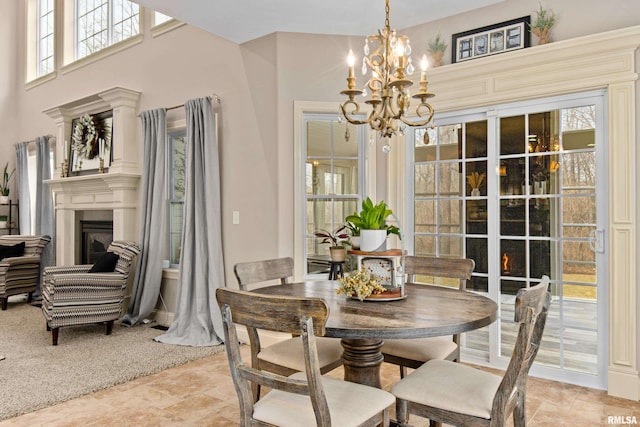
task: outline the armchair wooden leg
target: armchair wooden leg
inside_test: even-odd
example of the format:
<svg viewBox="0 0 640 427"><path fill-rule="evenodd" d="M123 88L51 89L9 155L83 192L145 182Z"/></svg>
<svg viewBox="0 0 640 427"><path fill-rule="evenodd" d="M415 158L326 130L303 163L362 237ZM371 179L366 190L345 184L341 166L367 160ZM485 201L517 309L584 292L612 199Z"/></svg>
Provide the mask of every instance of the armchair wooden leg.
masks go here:
<svg viewBox="0 0 640 427"><path fill-rule="evenodd" d="M59 328L50 328L52 333L52 342L53 346L56 346L58 343Z"/></svg>
<svg viewBox="0 0 640 427"><path fill-rule="evenodd" d="M114 320L111 320L107 322L106 327L106 335L111 335L113 328Z"/></svg>
<svg viewBox="0 0 640 427"><path fill-rule="evenodd" d="M51 328L47 322L46 325L46 331L49 331L47 332L51 331Z"/></svg>
<svg viewBox="0 0 640 427"><path fill-rule="evenodd" d="M1 309L4 310L2 311L7 310L8 302L8 297L2 297L1 299L0 297L1 305Z"/></svg>
<svg viewBox="0 0 640 427"><path fill-rule="evenodd" d="M27 303L29 303L30 304L33 300L33 292L29 292L28 295Z"/></svg>

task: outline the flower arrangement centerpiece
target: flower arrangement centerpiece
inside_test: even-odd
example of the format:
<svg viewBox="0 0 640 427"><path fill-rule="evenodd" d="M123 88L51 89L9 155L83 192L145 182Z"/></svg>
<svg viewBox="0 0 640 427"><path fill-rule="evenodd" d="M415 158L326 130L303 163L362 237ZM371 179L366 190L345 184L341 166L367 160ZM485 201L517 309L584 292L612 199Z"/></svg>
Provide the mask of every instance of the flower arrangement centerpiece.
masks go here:
<svg viewBox="0 0 640 427"><path fill-rule="evenodd" d="M110 133L107 124L102 120L95 120L92 115L86 113L79 118L73 129L72 142L72 151L76 153L76 160L80 165L83 159L91 160L98 156L104 156L104 151L110 149Z"/></svg>
<svg viewBox="0 0 640 427"><path fill-rule="evenodd" d="M380 294L387 290L381 285L378 277L362 268L361 270L353 271L338 279L340 283L340 286L336 292L338 294L342 294L351 297L357 298L361 301L370 296Z"/></svg>

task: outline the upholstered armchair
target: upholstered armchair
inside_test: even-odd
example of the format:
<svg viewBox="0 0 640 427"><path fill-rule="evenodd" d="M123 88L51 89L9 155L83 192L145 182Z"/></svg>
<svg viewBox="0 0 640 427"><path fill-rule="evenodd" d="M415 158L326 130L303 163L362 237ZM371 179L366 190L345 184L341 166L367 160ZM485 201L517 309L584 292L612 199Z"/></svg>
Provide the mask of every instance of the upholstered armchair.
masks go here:
<svg viewBox="0 0 640 427"><path fill-rule="evenodd" d="M0 303L2 310L6 310L8 306L8 297L14 295L28 293L28 302L31 302L32 295L36 288L38 283L38 275L40 267L41 255L44 249L51 239L49 236L18 235L4 235L0 237L0 253L3 259L0 262Z"/></svg>
<svg viewBox="0 0 640 427"><path fill-rule="evenodd" d="M42 311L47 323L47 329L52 332L52 344L57 346L60 327L106 322L106 334L110 335L112 331L114 322L120 317L125 297L128 279L133 260L140 251L140 247L135 242L125 241L113 241L110 245L105 256L92 265L54 266L45 268L44 273L42 291L43 298L42 305Z"/></svg>

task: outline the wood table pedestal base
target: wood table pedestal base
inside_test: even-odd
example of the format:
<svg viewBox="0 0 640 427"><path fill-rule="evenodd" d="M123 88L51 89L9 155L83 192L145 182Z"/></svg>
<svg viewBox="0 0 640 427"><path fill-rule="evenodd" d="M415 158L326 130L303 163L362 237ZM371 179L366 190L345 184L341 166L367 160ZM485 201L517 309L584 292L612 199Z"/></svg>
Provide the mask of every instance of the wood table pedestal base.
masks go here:
<svg viewBox="0 0 640 427"><path fill-rule="evenodd" d="M344 380L375 387L381 388L380 373L380 368L384 358L380 350L384 342L379 339L349 339L343 338L341 341L343 349Z"/></svg>

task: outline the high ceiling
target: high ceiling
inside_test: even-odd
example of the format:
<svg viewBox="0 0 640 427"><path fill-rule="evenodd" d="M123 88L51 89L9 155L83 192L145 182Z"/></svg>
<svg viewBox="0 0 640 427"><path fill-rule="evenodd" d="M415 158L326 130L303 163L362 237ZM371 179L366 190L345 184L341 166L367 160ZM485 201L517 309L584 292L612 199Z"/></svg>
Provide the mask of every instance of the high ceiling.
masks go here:
<svg viewBox="0 0 640 427"><path fill-rule="evenodd" d="M231 0L222 1L202 0L132 0L143 6L173 17L239 44L276 32L293 32L363 36L373 34L384 25L384 2L380 0ZM390 0L390 22L392 28L402 29L494 4L506 0Z"/></svg>

